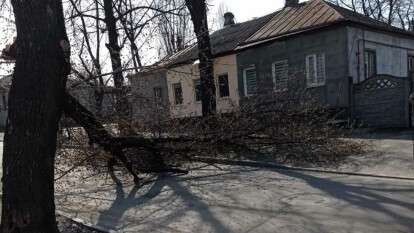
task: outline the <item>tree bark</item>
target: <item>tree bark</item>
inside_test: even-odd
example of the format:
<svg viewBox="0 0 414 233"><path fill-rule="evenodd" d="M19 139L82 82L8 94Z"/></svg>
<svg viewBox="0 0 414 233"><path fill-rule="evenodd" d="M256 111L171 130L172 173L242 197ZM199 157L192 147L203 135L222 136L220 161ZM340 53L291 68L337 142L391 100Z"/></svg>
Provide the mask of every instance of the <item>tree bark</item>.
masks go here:
<svg viewBox="0 0 414 233"><path fill-rule="evenodd" d="M188 9L189 9L194 26L194 31L196 35L197 39L199 54L199 65L200 77L202 101L202 113L204 117L207 116L216 114L216 91L214 79L213 58L212 54L208 27L207 14L206 4L205 0L186 0L186 4Z"/></svg>
<svg viewBox="0 0 414 233"><path fill-rule="evenodd" d="M12 0L17 31L17 45L16 62L12 84L10 92L9 113L5 137L5 144L3 162L3 189L1 227L1 233L53 233L58 232L55 217L54 190L54 164L58 123L61 116L63 99L66 82L66 77L70 70L68 59L69 55L69 45L66 34L61 0L28 0L24 1Z"/></svg>
<svg viewBox="0 0 414 233"><path fill-rule="evenodd" d="M113 73L114 86L117 89L116 94L116 109L119 116L119 122L121 134L125 134L125 130L127 129L127 122L129 118L130 114L129 103L127 96L127 91L124 85L124 79L122 70L121 49L118 40L119 36L116 28L117 20L115 17L113 7L113 0L104 0L105 23L107 28L108 34L108 39L109 43L105 45L108 49L110 54Z"/></svg>

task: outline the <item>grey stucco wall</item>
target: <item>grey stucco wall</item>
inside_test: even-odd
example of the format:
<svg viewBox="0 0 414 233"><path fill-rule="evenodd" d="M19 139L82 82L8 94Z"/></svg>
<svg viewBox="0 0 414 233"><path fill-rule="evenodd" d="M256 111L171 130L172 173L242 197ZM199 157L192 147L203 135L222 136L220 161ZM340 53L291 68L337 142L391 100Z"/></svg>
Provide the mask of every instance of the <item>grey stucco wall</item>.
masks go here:
<svg viewBox="0 0 414 233"><path fill-rule="evenodd" d="M151 122L161 117L165 117L169 115L169 107L168 88L166 70L160 70L145 74L137 74L128 77L130 81L131 87L131 93L132 111L133 118L138 121ZM162 92L162 99L158 102L154 102L154 88L161 88Z"/></svg>
<svg viewBox="0 0 414 233"><path fill-rule="evenodd" d="M349 83L347 65L347 32L345 27L339 27L326 30L321 30L316 32L294 36L268 44L242 51L237 55L238 73L240 96L244 97L243 69L252 65L256 66L258 86L258 93L264 94L271 92L273 87L272 76L272 63L276 61L287 59L289 63L289 87L294 88L297 84L301 87L305 87L306 76L305 72L306 64L305 60L307 55L325 53L326 83L324 86L310 88L312 92L316 93L322 103L332 107L348 107L349 99Z"/></svg>

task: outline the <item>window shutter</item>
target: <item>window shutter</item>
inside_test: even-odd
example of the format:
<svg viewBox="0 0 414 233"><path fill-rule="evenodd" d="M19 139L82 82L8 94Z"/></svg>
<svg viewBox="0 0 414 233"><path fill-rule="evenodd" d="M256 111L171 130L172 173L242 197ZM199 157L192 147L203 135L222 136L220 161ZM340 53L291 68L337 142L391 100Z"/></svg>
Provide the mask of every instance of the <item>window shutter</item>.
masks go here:
<svg viewBox="0 0 414 233"><path fill-rule="evenodd" d="M325 61L325 54L321 53L323 54L318 54L317 59L317 84L320 85L324 85L325 83L326 78Z"/></svg>
<svg viewBox="0 0 414 233"><path fill-rule="evenodd" d="M256 69L254 68L248 68L250 69L246 69L244 73L245 77L245 96L257 94L256 93L257 88L257 84Z"/></svg>
<svg viewBox="0 0 414 233"><path fill-rule="evenodd" d="M279 61L274 63L273 66L273 79L275 87L275 90L280 90L287 89L288 85L288 60L282 60L284 61Z"/></svg>

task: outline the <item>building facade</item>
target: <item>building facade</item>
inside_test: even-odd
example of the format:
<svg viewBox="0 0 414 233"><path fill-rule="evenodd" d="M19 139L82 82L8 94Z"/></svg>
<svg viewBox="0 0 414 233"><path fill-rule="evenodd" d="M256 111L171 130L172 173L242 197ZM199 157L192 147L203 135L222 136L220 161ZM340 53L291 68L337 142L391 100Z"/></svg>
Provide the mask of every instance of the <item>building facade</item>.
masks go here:
<svg viewBox="0 0 414 233"><path fill-rule="evenodd" d="M408 97L412 90L412 73L414 69L414 33L397 28L321 0L312 0L302 3L292 0L281 10L255 20L229 26L212 34L212 49L215 56L214 67L218 93L217 99L218 109L223 112L236 110L257 96L265 96L297 88L310 92L322 104L331 108L345 109L346 113L343 117L367 126L378 127L386 126L403 127L411 125L411 108ZM183 117L200 116L202 107L199 102L197 56L194 46L166 59L174 66L164 66L163 87L167 96L163 99L169 106L168 110L172 117ZM222 97L219 89L224 86L223 78L227 74L228 96Z"/></svg>

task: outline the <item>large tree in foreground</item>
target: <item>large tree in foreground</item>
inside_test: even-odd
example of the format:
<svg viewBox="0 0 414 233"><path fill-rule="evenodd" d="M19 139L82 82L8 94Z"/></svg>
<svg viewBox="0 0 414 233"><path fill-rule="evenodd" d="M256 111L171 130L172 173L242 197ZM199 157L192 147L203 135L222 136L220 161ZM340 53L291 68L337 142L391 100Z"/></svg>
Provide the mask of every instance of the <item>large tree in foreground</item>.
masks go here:
<svg viewBox="0 0 414 233"><path fill-rule="evenodd" d="M55 217L54 190L54 164L58 123L61 116L65 90L66 76L70 69L68 61L69 49L64 23L62 5L61 0L10 0L13 6L17 31L17 44L16 62L12 86L10 92L9 115L5 137L5 144L3 162L3 188L1 233L51 233L58 232Z"/></svg>

